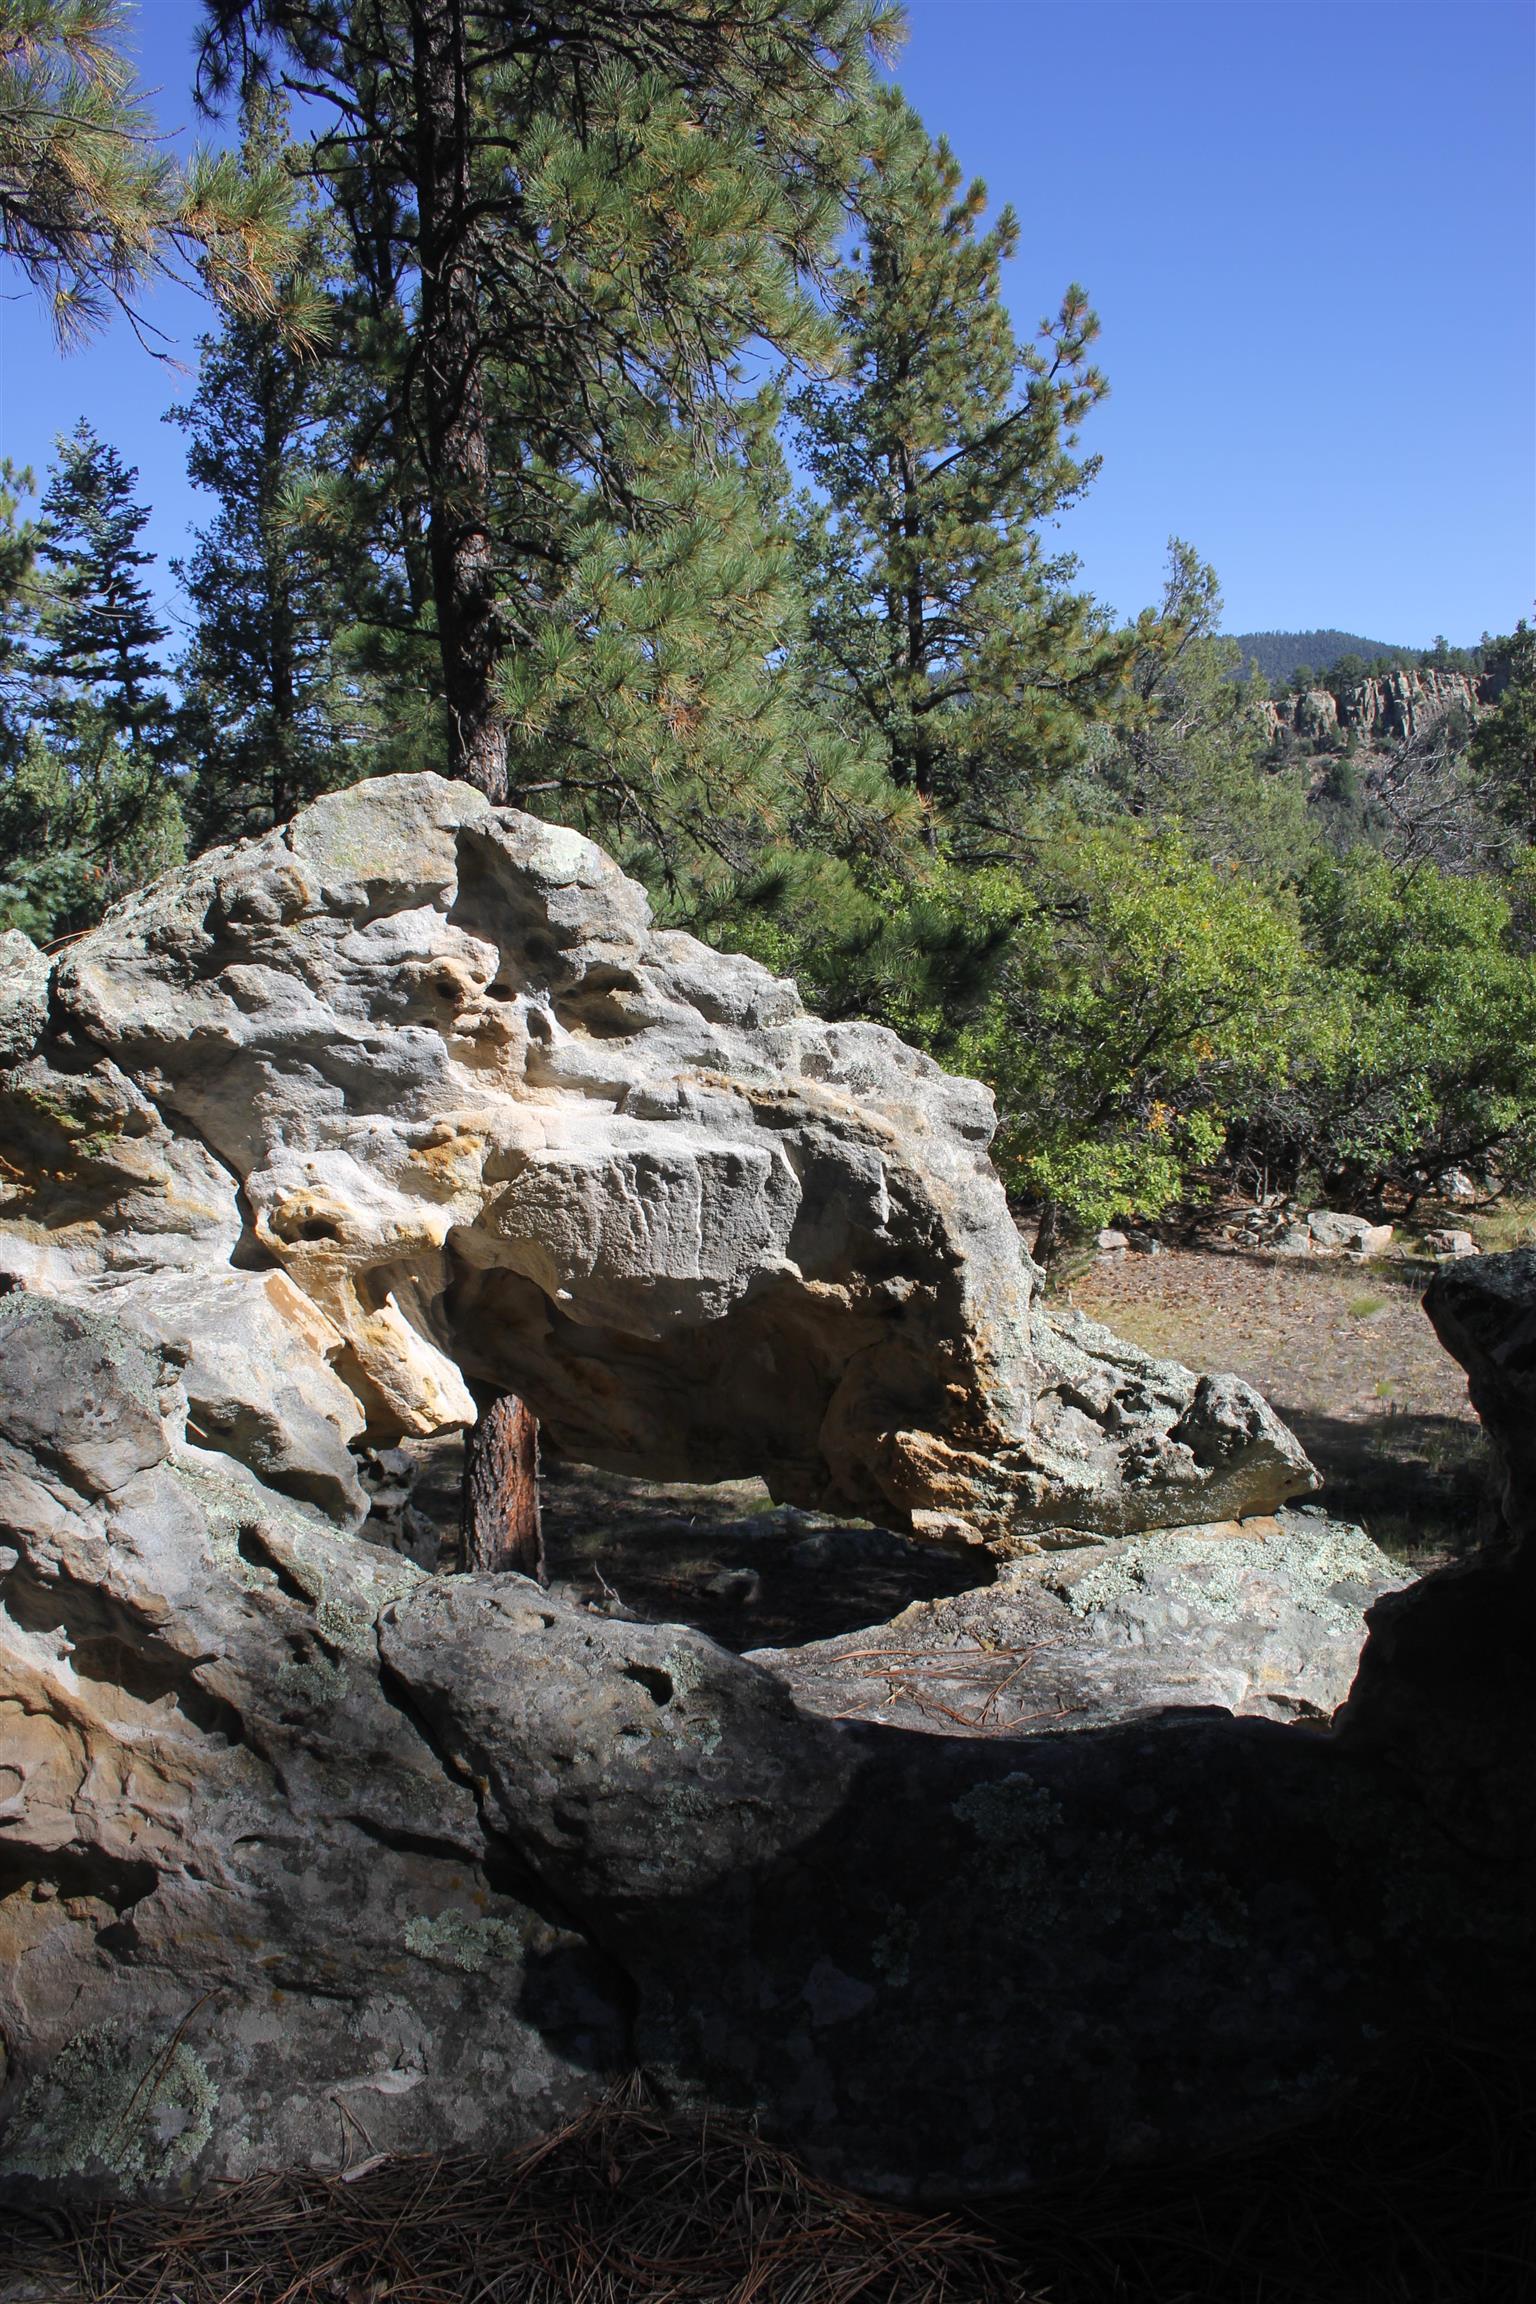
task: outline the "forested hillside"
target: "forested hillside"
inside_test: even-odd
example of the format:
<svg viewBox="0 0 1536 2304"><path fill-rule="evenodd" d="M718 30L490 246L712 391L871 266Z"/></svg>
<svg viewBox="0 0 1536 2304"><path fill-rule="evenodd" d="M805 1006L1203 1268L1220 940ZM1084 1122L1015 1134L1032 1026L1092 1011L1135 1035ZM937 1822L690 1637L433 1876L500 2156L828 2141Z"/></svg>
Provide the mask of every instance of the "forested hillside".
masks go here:
<svg viewBox="0 0 1536 2304"><path fill-rule="evenodd" d="M1368 639L1333 629L1316 629L1302 632L1259 631L1231 635L1244 663L1254 662L1267 682L1290 685L1300 670L1317 677L1328 674L1341 659L1352 658L1373 669L1379 664L1406 665L1417 662L1425 651Z"/></svg>
<svg viewBox="0 0 1536 2304"><path fill-rule="evenodd" d="M12 243L70 326L87 325L178 237L218 297L177 419L208 514L179 579L178 647L154 607L135 474L113 444L77 428L37 479L7 467L0 546L0 920L45 941L72 933L169 860L271 824L317 793L376 772L431 768L593 834L649 885L662 916L792 973L827 1013L876 1015L996 1089L1004 1174L1055 1231L1163 1208L1216 1179L1372 1200L1468 1166L1493 1189L1536 1172L1536 663L1525 626L1473 653L1501 682L1497 701L1377 759L1278 740L1270 684L1348 683L1384 659L1468 669L1467 651L1406 651L1334 631L1221 638L1219 578L1190 543L1172 540L1164 596L1122 624L1084 589L1070 547L1072 508L1095 481L1096 315L1082 286L1031 279L1053 315L1032 341L1017 337L1001 292L1021 231L874 68L896 27L874 0L790 0L765 8L542 9L519 26L429 0L209 0L199 93L242 139L215 181L118 180L116 223L90 202ZM27 87L62 150L154 157L114 59L111 5L84 49L63 3L32 10Z"/></svg>

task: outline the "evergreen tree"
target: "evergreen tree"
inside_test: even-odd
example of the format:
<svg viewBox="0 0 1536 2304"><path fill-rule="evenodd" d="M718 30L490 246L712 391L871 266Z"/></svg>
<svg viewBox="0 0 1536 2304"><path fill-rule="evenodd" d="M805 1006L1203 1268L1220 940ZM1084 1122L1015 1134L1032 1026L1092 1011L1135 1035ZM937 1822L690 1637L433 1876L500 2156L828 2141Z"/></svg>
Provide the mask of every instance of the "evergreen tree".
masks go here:
<svg viewBox="0 0 1536 2304"><path fill-rule="evenodd" d="M367 766L395 766L394 747L370 745L367 682L347 675L343 637L348 614L330 540L301 517L304 495L318 471L326 412L323 366L295 343L286 313L312 295L304 271L293 271L276 282L277 306L271 313L228 312L216 332L201 338L198 387L192 402L168 413L187 433L189 476L218 503L188 562L173 564L195 612L194 632L179 668L183 690L182 733L195 772L188 810L200 843L258 832ZM254 172L281 165L286 148L286 106L259 90L247 108L242 158ZM312 266L321 255L313 215L300 254Z"/></svg>
<svg viewBox="0 0 1536 2304"><path fill-rule="evenodd" d="M561 592L563 479L577 473L630 525L667 522L674 507L652 499L630 453L639 407L648 400L708 447L732 389L732 363L754 337L804 350L819 334L798 276L832 230L857 147L852 134L870 46L886 20L872 0L716 0L556 0L542 7L438 0L209 0L206 70L211 85L267 68L335 109L314 158L351 233L372 372L347 466L368 480L392 444L411 443L405 484L425 510L426 558L453 768L499 799L507 793L507 714L497 679L502 658L529 644Z"/></svg>
<svg viewBox="0 0 1536 2304"><path fill-rule="evenodd" d="M1245 681L1238 645L1219 636L1222 601L1215 572L1187 543L1175 538L1168 547L1168 574L1159 614L1141 618L1126 689L1113 717L1092 729L1082 770L1069 777L1062 796L1069 805L1097 823L1126 815L1153 826L1177 826L1192 854L1271 887L1294 881L1304 869L1316 841L1307 821L1307 797L1302 777L1282 765L1268 764L1267 727L1257 707L1264 685L1255 665Z"/></svg>
<svg viewBox="0 0 1536 2304"><path fill-rule="evenodd" d="M60 442L37 528L36 566L10 630L27 654L24 675L29 720L19 753L0 786L0 872L5 920L47 937L87 925L115 898L183 855L184 833L171 757L174 722L156 651L165 637L141 571L152 562L138 541L149 514L132 497L137 474L83 424Z"/></svg>
<svg viewBox="0 0 1536 2304"><path fill-rule="evenodd" d="M1470 767L1485 804L1521 841L1536 845L1536 632L1522 619L1512 634L1487 644L1488 668L1505 682L1494 709L1481 721L1471 739Z"/></svg>
<svg viewBox="0 0 1536 2304"><path fill-rule="evenodd" d="M79 339L117 307L133 313L134 296L176 256L199 256L217 293L248 307L264 306L285 242L285 186L280 176L241 174L228 155L197 155L185 170L166 155L120 48L128 15L121 0L0 0L0 252L46 297L60 341Z"/></svg>
<svg viewBox="0 0 1536 2304"><path fill-rule="evenodd" d="M822 903L832 900L825 855L807 860L812 820L826 815L835 789L845 825L890 831L894 812L878 781L802 708L784 664L796 638L800 603L783 516L786 476L774 436L778 399L769 391L742 405L705 464L684 428L648 413L631 429L628 450L649 494L672 507L666 524L618 519L596 491L571 484L558 571L552 571L548 612L527 648L507 659L504 678L519 790L604 839L652 888L670 915L711 934L755 933L793 881L801 893L814 878Z"/></svg>
<svg viewBox="0 0 1536 2304"><path fill-rule="evenodd" d="M38 541L41 643L34 666L45 726L58 747L81 756L103 741L119 740L142 766L169 748L172 712L157 651L167 636L141 572L154 562L139 540L150 513L132 495L138 477L82 418L72 435L57 440L58 460L42 502Z"/></svg>
<svg viewBox="0 0 1536 2304"><path fill-rule="evenodd" d="M35 489L34 474L7 459L0 459L0 773L13 773L22 755L27 717L28 625L25 603L35 562L36 524L21 517L21 500Z"/></svg>
<svg viewBox="0 0 1536 2304"><path fill-rule="evenodd" d="M1070 288L1037 345L1019 345L1002 299L1001 269L1018 245L1018 219L1006 207L984 232L985 187L965 180L946 143L933 144L898 91L882 97L876 155L863 195L864 240L832 273L831 298L846 352L843 380L807 388L793 402L801 454L824 499L805 558L810 601L809 683L821 706L874 744L896 783L918 795L936 840L941 821L996 832L995 811L1074 755L1085 716L1115 687L1129 651L1070 582L1076 564L1048 552L1041 524L1074 502L1096 467L1075 457L1076 425L1107 389L1088 356L1098 326L1080 288Z"/></svg>

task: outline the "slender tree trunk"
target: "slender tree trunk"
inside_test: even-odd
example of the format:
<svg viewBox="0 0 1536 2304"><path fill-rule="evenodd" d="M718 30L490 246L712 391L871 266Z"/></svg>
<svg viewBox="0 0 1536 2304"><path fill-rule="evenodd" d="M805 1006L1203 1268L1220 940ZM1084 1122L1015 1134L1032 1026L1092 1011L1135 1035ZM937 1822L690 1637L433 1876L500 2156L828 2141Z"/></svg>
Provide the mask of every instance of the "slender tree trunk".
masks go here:
<svg viewBox="0 0 1536 2304"><path fill-rule="evenodd" d="M462 1509L463 1562L469 1572L516 1572L548 1583L541 1519L538 1422L529 1408L513 1394L504 1394L488 1400L467 1440Z"/></svg>
<svg viewBox="0 0 1536 2304"><path fill-rule="evenodd" d="M266 592L269 608L268 690L271 719L271 805L274 825L285 823L301 799L295 769L297 716L296 625L284 532L279 516L287 426L277 403L279 384L269 362L264 380L261 526L267 541Z"/></svg>
<svg viewBox="0 0 1536 2304"><path fill-rule="evenodd" d="M464 0L414 0L410 13L417 122L417 181L421 286L418 343L430 513L428 541L445 698L451 734L450 773L469 780L498 804L507 797L507 727L496 693L495 674L501 647L491 527L491 462L484 394L484 362L475 285L475 236L471 220L469 81L466 66Z"/></svg>

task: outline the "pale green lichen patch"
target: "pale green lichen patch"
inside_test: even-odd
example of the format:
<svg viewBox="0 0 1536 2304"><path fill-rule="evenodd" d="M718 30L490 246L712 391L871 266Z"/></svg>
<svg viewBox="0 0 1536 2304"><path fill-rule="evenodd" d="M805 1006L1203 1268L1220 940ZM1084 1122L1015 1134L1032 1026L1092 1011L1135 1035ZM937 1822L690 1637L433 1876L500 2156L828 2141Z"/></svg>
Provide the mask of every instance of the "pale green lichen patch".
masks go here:
<svg viewBox="0 0 1536 2304"><path fill-rule="evenodd" d="M327 1710L342 1702L348 1691L349 1677L346 1665L322 1653L310 1653L286 1661L276 1673L276 1687L284 1698L312 1710Z"/></svg>
<svg viewBox="0 0 1536 2304"><path fill-rule="evenodd" d="M408 1921L404 1931L407 1948L419 1957L468 1973L479 1972L495 1961L515 1959L524 1949L522 1934L516 1924L508 1920L475 1916L451 1910L432 1916L417 1915Z"/></svg>
<svg viewBox="0 0 1536 2304"><path fill-rule="evenodd" d="M6 2136L0 2166L44 2180L64 2180L104 2168L126 2183L164 2183L190 2170L210 2140L219 2097L204 2063L183 2040L149 2052L114 2019L76 2034L25 2090Z"/></svg>
<svg viewBox="0 0 1536 2304"><path fill-rule="evenodd" d="M954 1803L953 1813L985 1843L1011 1845L1039 1837L1060 1826L1063 1820L1060 1804L1045 1787L1017 1771L996 1782L975 1785Z"/></svg>
<svg viewBox="0 0 1536 2304"><path fill-rule="evenodd" d="M1402 1578L1358 1527L1286 1514L1279 1523L1282 1540L1239 1532L1165 1531L1120 1543L1078 1574L1064 1567L1046 1579L1047 1586L1078 1618L1089 1619L1139 1605L1155 1590L1219 1616L1253 1605L1267 1583L1281 1576L1293 1600L1326 1615L1358 1612L1365 1599Z"/></svg>

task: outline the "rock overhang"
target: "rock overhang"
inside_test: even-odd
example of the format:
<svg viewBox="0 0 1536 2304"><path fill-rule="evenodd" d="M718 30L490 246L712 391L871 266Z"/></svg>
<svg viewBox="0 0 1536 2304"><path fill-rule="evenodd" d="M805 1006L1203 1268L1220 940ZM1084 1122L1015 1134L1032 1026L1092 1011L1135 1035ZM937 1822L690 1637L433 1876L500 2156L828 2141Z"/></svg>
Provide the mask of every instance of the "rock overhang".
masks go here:
<svg viewBox="0 0 1536 2304"><path fill-rule="evenodd" d="M1318 2105L1391 2029L1518 2005L1532 1964L1487 1817L1513 1814L1525 1747L1490 1759L1490 1710L1468 1661L1445 1707L1431 1585L1386 1602L1341 1733L1298 1737L1275 1720L1169 1707L1187 1663L1166 1634L1232 1514L1219 1607L1262 1606L1285 1553L1252 1519L1307 1479L1296 1447L1247 1387L1163 1364L1042 1303L987 1160L989 1100L873 1026L823 1026L779 979L651 925L642 895L587 843L426 777L338 794L278 833L168 875L51 963L11 937L0 1009L0 1261L19 1288L0 1304L0 1839L14 1892L0 1895L7 2180L118 2194L276 2166L536 2133L638 2062L683 2099L745 2106L852 2180L895 2191L985 2191L1153 2149L1204 2150ZM433 1578L359 1537L351 1442L463 1420L466 1376L525 1388L580 1453L664 1469L756 1466L792 1497L841 1502L1002 1553L1130 1535L1156 1558L1128 1600L1135 1548L1017 1569L979 1612L995 1641L1001 1601L1064 1638L1061 1689L1117 1680L1130 1698L1072 1733L934 1735L811 1715L774 1672L673 1626L611 1622L514 1578ZM1374 1574L1362 1550L1302 1531L1314 1591L1259 1657L1345 1639L1334 1568ZM1452 1603L1483 1641L1523 1638L1511 1582L1472 1578ZM1160 1641L1155 1717L1138 1718L1128 1652ZM1249 1667L1222 1643L1220 1703Z"/></svg>
<svg viewBox="0 0 1536 2304"><path fill-rule="evenodd" d="M990 1163L991 1097L874 1024L824 1024L770 971L653 925L645 894L585 839L426 775L380 779L317 802L280 831L208 854L130 898L51 965L12 940L5 1017L19 1054L0 1119L15 1183L0 1211L0 1258L22 1284L109 1290L125 1317L158 1280L161 1233L233 1319L230 1267L282 1276L294 1382L315 1396L347 1388L379 1443L471 1420L470 1379L528 1396L558 1443L611 1468L710 1478L759 1470L781 1498L1015 1550L1040 1526L1130 1529L1268 1510L1313 1484L1303 1453L1257 1396L1230 1378L1218 1387L1052 1319ZM94 1198L52 1190L29 1153L25 1115L51 1100L72 1145L95 1147ZM221 1430L261 1446L259 1408L224 1401ZM310 1492L358 1508L317 1465ZM164 1287L153 1332L170 1335Z"/></svg>

